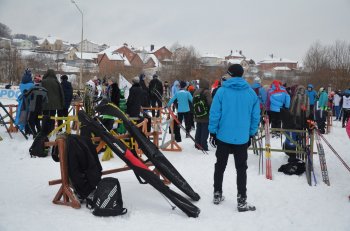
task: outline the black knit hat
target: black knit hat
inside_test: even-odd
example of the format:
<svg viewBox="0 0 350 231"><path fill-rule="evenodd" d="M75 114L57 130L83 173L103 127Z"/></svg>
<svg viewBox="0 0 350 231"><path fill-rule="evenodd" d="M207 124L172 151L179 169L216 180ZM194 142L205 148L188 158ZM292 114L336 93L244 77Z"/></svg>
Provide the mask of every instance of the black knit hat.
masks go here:
<svg viewBox="0 0 350 231"><path fill-rule="evenodd" d="M59 78L62 80L68 80L68 76L67 75L63 75Z"/></svg>
<svg viewBox="0 0 350 231"><path fill-rule="evenodd" d="M232 64L228 69L227 73L231 76L234 77L242 77L242 76L244 72L244 71L243 67L239 64Z"/></svg>

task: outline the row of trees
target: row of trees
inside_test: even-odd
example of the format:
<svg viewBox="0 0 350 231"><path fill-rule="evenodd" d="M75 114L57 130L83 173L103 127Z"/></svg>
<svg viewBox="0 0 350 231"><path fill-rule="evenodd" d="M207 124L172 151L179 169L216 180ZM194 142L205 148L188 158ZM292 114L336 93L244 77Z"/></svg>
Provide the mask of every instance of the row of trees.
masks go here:
<svg viewBox="0 0 350 231"><path fill-rule="evenodd" d="M304 60L305 78L300 78L304 80L302 81L313 83L317 87L329 87L329 86L333 89L342 89L350 87L350 43L345 41L337 41L330 45L322 45L319 41L312 44L306 53Z"/></svg>

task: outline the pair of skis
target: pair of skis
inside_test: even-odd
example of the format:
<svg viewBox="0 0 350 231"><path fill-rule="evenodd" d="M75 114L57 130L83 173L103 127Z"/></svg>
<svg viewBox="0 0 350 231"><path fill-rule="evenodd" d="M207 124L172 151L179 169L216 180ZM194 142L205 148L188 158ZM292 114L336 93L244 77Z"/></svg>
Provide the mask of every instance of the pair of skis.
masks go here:
<svg viewBox="0 0 350 231"><path fill-rule="evenodd" d="M175 114L170 108L166 107L170 115L182 130L186 133L187 137L189 137L195 144L195 146L205 154L208 154L201 145L196 142L194 138L190 133L191 132L187 132L186 128L184 127ZM162 101L162 98L160 93L155 89L154 89L153 93L155 94L158 99ZM164 103L168 104L165 102L164 102Z"/></svg>
<svg viewBox="0 0 350 231"><path fill-rule="evenodd" d="M266 167L266 178L270 180L272 180L272 173L271 156L271 151L270 134L270 129L269 116L267 115L265 115L265 149Z"/></svg>
<svg viewBox="0 0 350 231"><path fill-rule="evenodd" d="M325 155L324 149L321 143L320 134L319 130L317 129L315 129L316 145L317 147L320 164L321 172L323 180L323 182L329 186L330 186L330 184L327 167Z"/></svg>
<svg viewBox="0 0 350 231"><path fill-rule="evenodd" d="M86 114L84 111L79 111L78 116L80 123L101 138L112 150L120 158L134 171L138 179L142 178L145 182L150 184L165 196L190 217L198 217L201 210L185 198L173 191L160 180L159 177L154 174L143 161L136 157L126 146L126 145L117 139L112 135L99 123ZM119 108L112 104L108 104L106 105L101 105L96 108L97 111L103 113L108 113L122 119L130 134L134 137L145 154L161 174L172 182L177 187L194 200L199 200L200 198L171 164L151 141L146 137L143 134L125 115Z"/></svg>

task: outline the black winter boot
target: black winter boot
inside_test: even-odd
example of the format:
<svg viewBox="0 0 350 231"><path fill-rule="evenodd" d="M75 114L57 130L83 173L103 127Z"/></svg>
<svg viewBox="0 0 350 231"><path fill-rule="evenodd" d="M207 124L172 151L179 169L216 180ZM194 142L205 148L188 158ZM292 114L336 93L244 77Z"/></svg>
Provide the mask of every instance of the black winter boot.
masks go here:
<svg viewBox="0 0 350 231"><path fill-rule="evenodd" d="M221 203L225 198L226 197L222 196L222 192L218 191L214 192L214 194L213 203L216 204L216 205Z"/></svg>
<svg viewBox="0 0 350 231"><path fill-rule="evenodd" d="M244 197L241 197L240 193L239 195L238 193L237 200L237 208L239 212L254 211L256 210L256 207L247 203L246 200L248 198Z"/></svg>

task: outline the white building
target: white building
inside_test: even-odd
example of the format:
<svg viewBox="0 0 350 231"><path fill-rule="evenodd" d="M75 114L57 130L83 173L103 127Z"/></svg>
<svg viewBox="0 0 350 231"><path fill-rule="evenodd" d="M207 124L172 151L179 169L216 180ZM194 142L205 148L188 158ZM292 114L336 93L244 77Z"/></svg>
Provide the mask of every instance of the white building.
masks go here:
<svg viewBox="0 0 350 231"><path fill-rule="evenodd" d="M80 52L81 48L81 43L82 45L82 50L83 52L92 53L96 53L100 52L100 45L96 43L89 41L86 39L84 40L83 41L83 42L78 43L77 46L78 51Z"/></svg>
<svg viewBox="0 0 350 231"><path fill-rule="evenodd" d="M12 41L13 45L17 47L18 49L27 50L32 49L34 48L34 44L31 41L22 39L13 39Z"/></svg>

